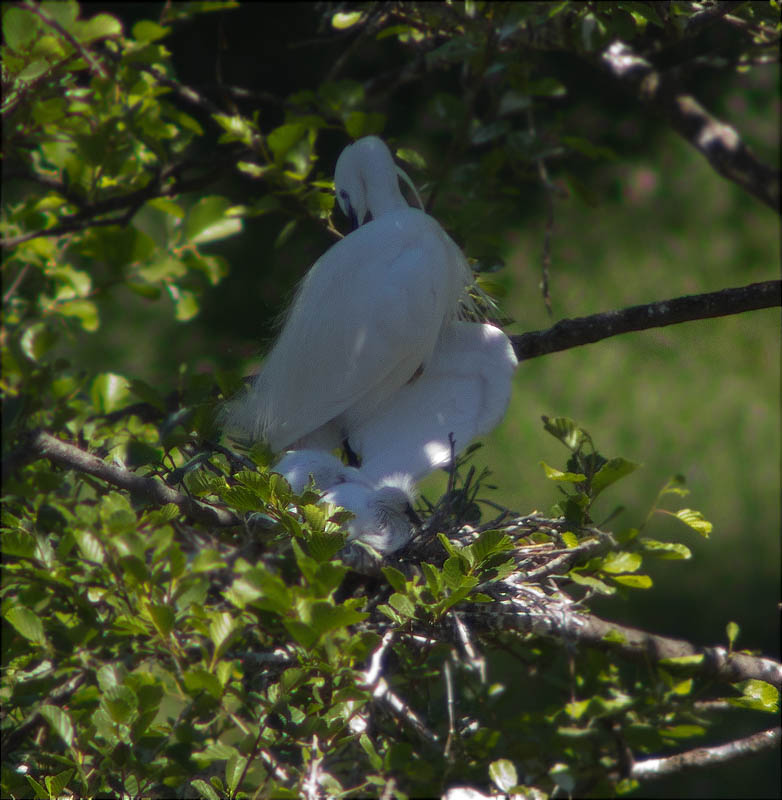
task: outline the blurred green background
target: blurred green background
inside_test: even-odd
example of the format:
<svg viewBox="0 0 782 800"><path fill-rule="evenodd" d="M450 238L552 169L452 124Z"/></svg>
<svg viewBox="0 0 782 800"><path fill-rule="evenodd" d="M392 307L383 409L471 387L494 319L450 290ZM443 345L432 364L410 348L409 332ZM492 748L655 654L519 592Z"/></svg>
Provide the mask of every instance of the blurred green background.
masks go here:
<svg viewBox="0 0 782 800"><path fill-rule="evenodd" d="M562 468L568 453L542 429L541 415L568 415L588 430L603 454L638 461L644 467L611 489L596 510L597 521L621 504L625 509L608 527L615 530L642 524L661 487L676 473L685 475L691 495L672 509L687 506L701 511L715 526L709 541L674 520L657 514L646 529L653 538L683 541L693 550L693 561L648 563L655 587L594 604L597 611L613 619L702 644L726 644L725 625L734 620L742 627L738 645L778 657L780 580L780 319L779 308L626 335L520 364L507 417L472 460L477 467L489 466L496 489L485 496L518 512L546 511L557 498L555 486L543 477L540 460ZM554 316L548 316L539 290L546 206L537 186L524 187L505 237L505 268L496 275L506 291L501 310L515 320L509 334L545 328L562 319L780 277L780 222L770 210L716 174L700 155L660 123L588 86L566 99L570 125L598 144L608 141L618 157L584 166L580 177L595 200L592 206L574 198L556 201L550 285ZM147 379L167 392L174 388L180 363L197 372L232 367L262 351L274 333L269 321L283 310L294 284L332 241L321 229L303 224L281 249L271 245L285 220L273 215L247 221L242 234L212 247L228 259L233 273L205 299L202 314L187 324L174 323L170 311L118 291L99 334L78 342L74 361ZM309 49L307 59L287 52L287 42L314 31L314 19L276 5L228 19L225 37L234 47L221 53L226 81L258 88L286 83L290 90L315 85L334 51ZM779 162L779 68L773 65L748 74L732 73L718 84L700 84L710 109L733 123L765 162ZM646 787L645 794L659 796L778 796L779 757L772 754ZM424 84L382 101L394 145L419 148L437 168L441 159L425 109L431 87ZM214 26L207 21L169 41L182 80L198 85L212 65ZM343 138L326 134L317 171L330 178ZM262 188L228 175L214 190L241 201ZM361 61L355 79L386 63L391 45L385 42ZM152 16L144 4L106 4L107 10L129 17ZM422 492L434 501L446 483L444 474L423 482ZM276 25L248 21L246 14L273 15ZM728 719L725 738L736 734Z"/></svg>

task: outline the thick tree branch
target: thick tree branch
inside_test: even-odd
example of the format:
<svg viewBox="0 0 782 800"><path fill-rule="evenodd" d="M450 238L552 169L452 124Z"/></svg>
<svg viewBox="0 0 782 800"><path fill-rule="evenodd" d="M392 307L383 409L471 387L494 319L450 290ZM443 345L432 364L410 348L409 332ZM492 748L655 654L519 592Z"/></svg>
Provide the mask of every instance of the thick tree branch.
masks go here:
<svg viewBox="0 0 782 800"><path fill-rule="evenodd" d="M705 157L717 172L738 185L776 211L780 212L780 171L760 162L744 143L736 130L712 115L670 75L661 73L624 43L616 41L603 52L600 63L606 73L643 104L658 114L662 115L673 128Z"/></svg>
<svg viewBox="0 0 782 800"><path fill-rule="evenodd" d="M562 320L549 329L510 336L519 361L595 342L620 334L697 320L730 315L782 305L782 281L768 281L704 294L686 296L568 320Z"/></svg>
<svg viewBox="0 0 782 800"><path fill-rule="evenodd" d="M91 475L127 491L139 494L160 505L172 503L178 506L182 512L194 520L207 525L231 526L242 523L232 512L197 502L188 496L176 491L157 479L150 477L136 475L123 467L107 463L100 458L73 445L64 442L43 431L38 430L30 433L23 443L26 461L47 458L53 463ZM4 473L9 465L4 465Z"/></svg>
<svg viewBox="0 0 782 800"><path fill-rule="evenodd" d="M476 610L465 614L478 629L500 631L519 631L619 652L629 660L657 663L666 659L688 659L688 666L702 676L722 682L733 683L744 680L759 679L782 689L782 665L772 659L727 651L724 647L700 647L686 641L658 635L608 621L592 615L579 612L570 599L555 599L520 583L512 587L510 598L483 608L475 606Z"/></svg>
<svg viewBox="0 0 782 800"><path fill-rule="evenodd" d="M631 777L637 780L647 780L681 772L687 769L712 766L759 752L779 747L779 743L782 736L782 729L776 728L766 730L724 745L706 748L698 748L665 758L652 758L637 762L632 766Z"/></svg>

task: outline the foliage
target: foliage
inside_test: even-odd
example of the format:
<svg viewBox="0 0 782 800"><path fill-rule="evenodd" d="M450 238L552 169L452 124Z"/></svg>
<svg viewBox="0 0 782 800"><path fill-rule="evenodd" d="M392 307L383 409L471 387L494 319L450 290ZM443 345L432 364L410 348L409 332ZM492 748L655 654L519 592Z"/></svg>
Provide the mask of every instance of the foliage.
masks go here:
<svg viewBox="0 0 782 800"><path fill-rule="evenodd" d="M228 261L208 247L241 233L246 219L270 215L279 220L278 248L308 221L334 233L332 183L317 171L320 142L336 130L344 140L383 131L387 121L367 84L333 76L281 99L284 117L278 125L179 83L165 39L195 15L230 11L231 3L168 4L158 21L140 20L129 29L115 16L68 1L9 4L3 7L4 295L2 341L5 450L3 525L3 795L54 798L64 795L240 797L432 794L464 781L517 793L625 793L636 787L626 755L658 754L707 732L711 720L701 701L723 699L693 663L674 659L640 668L615 649L563 647L563 637L476 625L477 634L453 632L480 609L503 609L522 577L564 613L594 597L652 587L641 569L644 557L687 560L687 545L643 537L654 512L671 513L704 536L711 527L696 511L654 508L640 525L609 535L589 515L595 498L637 467L629 461L601 456L589 434L565 418L546 419L543 426L571 451L563 470L543 465L563 495L548 517L500 518L482 525L475 513L487 476L472 473L429 511L418 549L368 576L355 573L341 556L343 512L322 508L311 490L295 497L258 447L242 465L215 441L214 401L235 391L239 377L227 372L206 377L182 366L173 385L158 388L122 370L98 373L68 362L85 338L111 326L109 298L120 287L147 301L168 296L176 322L187 323L228 273ZM414 55L428 72L462 73L463 86L430 98L434 135L455 141L441 175L413 148L398 154L422 174L446 221L488 269L501 260L503 234L522 180L556 193L548 168L575 194L587 197L578 164L616 157L612 150L554 120L538 134L532 112L557 118L564 78L545 55L563 50L593 61L614 37L676 60L683 42L708 59L707 43L687 32L695 7L688 3L451 5L364 6L329 16L336 31L361 29ZM41 428L139 476L181 488L181 496L233 512L240 523L222 527L196 522L180 506L119 488L78 464L56 466L25 444ZM742 67L766 57L779 32L771 4L747 4L735 12L748 32L728 57ZM485 663L475 648L508 653L524 670L535 701L508 706L517 684L485 680ZM770 684L749 678L726 691L725 700L746 711L773 712L779 700ZM216 182L234 164L238 175L256 185L256 199L236 203ZM682 496L682 480L673 478L657 498ZM559 585L555 592L529 577L537 569ZM618 631L605 644L622 646ZM730 651L739 631L728 629Z"/></svg>

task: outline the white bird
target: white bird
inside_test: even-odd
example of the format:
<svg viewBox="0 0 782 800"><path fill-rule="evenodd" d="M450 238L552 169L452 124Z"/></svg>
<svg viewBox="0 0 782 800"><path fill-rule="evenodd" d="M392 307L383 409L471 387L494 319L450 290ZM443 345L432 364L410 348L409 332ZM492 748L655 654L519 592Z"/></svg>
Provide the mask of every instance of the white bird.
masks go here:
<svg viewBox="0 0 782 800"><path fill-rule="evenodd" d="M364 480L376 483L388 474L405 473L417 481L437 468L450 466L452 453L449 435L453 437L455 455L463 451L473 438L494 428L501 420L507 408L517 361L511 342L503 332L489 324L454 321L446 326L429 363L421 376L401 388L376 408L373 416L352 429L347 440L351 449L361 457L360 471Z"/></svg>
<svg viewBox="0 0 782 800"><path fill-rule="evenodd" d="M383 555L394 552L409 542L412 537L413 525L417 519L413 510L414 492L412 480L406 475L390 475L374 488L363 483L350 482L338 483L323 494L323 500L351 511L355 517L346 523L349 542L358 540L369 545Z"/></svg>
<svg viewBox="0 0 782 800"><path fill-rule="evenodd" d="M371 417L378 406L427 368L444 327L456 317L461 295L473 277L462 252L431 216L408 206L400 191L397 168L386 145L376 137L366 137L343 150L335 169L336 200L357 229L330 248L315 264L302 281L278 338L250 389L231 401L225 411L226 427L231 434L267 442L273 450L308 448L331 450L341 445L350 432Z"/></svg>
<svg viewBox="0 0 782 800"><path fill-rule="evenodd" d="M412 480L406 475L388 475L374 485L367 480L361 470L344 465L337 457L326 451L302 450L287 452L272 469L285 477L294 492L300 494L307 486L311 477L316 487L324 492L322 500L344 508L356 516L346 523L349 541L359 540L365 542L383 554L395 551L408 542L412 534L412 522L416 520L412 507L414 492Z"/></svg>
<svg viewBox="0 0 782 800"><path fill-rule="evenodd" d="M294 493L301 494L308 484L311 475L314 485L321 491L328 489L336 484L348 482L370 484L364 481L359 470L353 467L347 466L338 458L331 453L323 450L303 449L285 453L272 469L285 477Z"/></svg>

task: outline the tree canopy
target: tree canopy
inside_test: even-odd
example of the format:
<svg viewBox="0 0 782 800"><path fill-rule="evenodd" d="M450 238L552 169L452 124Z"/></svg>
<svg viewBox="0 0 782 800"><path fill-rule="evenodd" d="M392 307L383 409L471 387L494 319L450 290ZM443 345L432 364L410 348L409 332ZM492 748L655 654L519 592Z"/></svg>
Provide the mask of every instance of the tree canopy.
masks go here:
<svg viewBox="0 0 782 800"><path fill-rule="evenodd" d="M779 421L769 412L778 386L779 324L779 243L778 93L780 23L778 2L719 2L248 4L217 2L102 4L24 1L3 5L3 242L2 794L9 797L279 797L554 796L773 794L778 781L780 663L771 603L725 619L721 606L778 592ZM482 291L493 297L521 360L515 398L502 432L423 488L417 537L401 554L354 569L342 556L346 513L324 504L312 488L293 495L262 443L243 451L221 437L217 410L240 387L246 362L274 336L275 323L301 275L349 227L333 203L333 165L343 146L366 134L382 135L416 183L428 209L465 250ZM734 455L712 492L737 498L737 518L689 508L687 482L722 448ZM721 543L734 584L699 575L693 553L714 547L721 525L748 538ZM715 442L706 423L720 398L741 408ZM590 365L540 371L554 352L595 353ZM719 325L731 326L734 350L698 359ZM735 786L703 767L743 761ZM611 385L611 359L647 380ZM682 350L682 366L664 378L659 350ZM684 584L694 611L665 605L675 583ZM662 462L670 476L654 484L637 461ZM665 398L690 393L684 423ZM647 337L627 356L610 344L633 337ZM692 339L672 339L682 323L690 323ZM638 608L666 610L652 625ZM535 391L543 412L528 420ZM657 402L664 408L658 429L651 422ZM686 639L676 626L691 615Z"/></svg>

